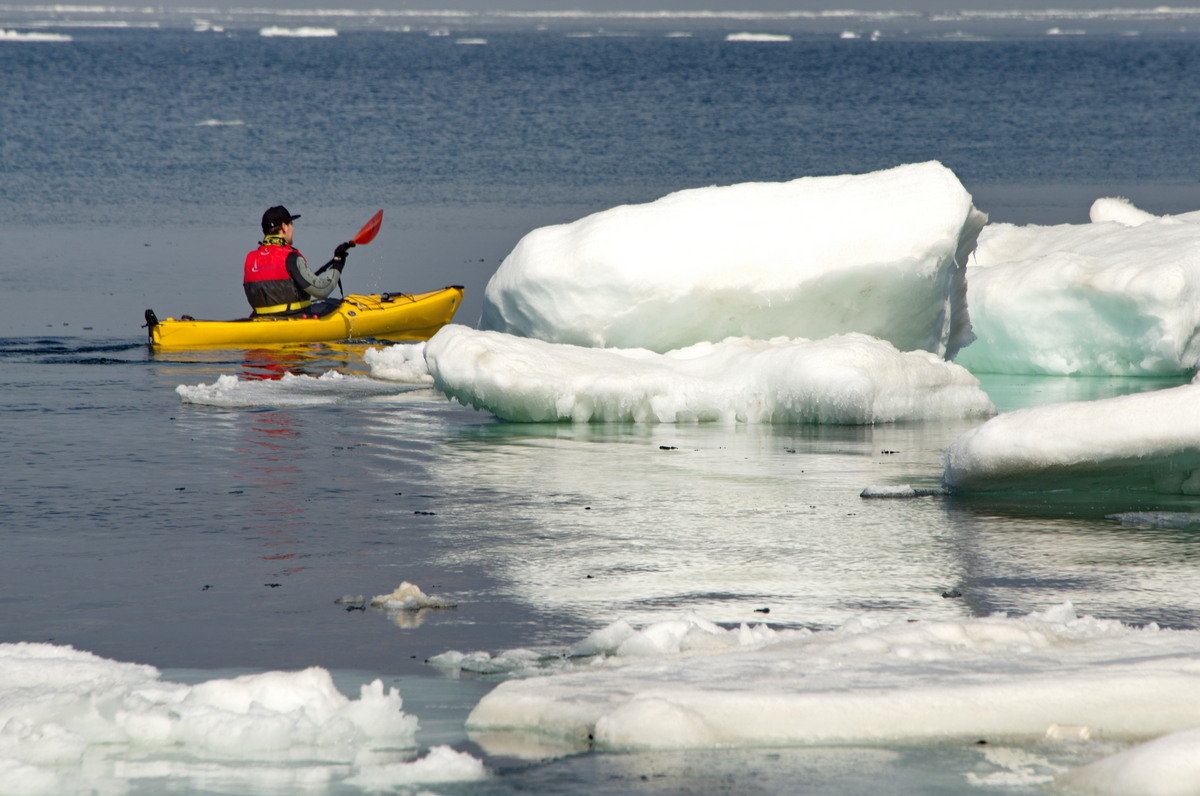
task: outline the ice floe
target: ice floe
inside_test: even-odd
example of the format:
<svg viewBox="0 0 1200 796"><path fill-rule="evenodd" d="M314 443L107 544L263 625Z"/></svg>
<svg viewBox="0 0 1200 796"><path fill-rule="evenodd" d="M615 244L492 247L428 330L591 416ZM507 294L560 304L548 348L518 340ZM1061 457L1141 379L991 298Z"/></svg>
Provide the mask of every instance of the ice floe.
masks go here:
<svg viewBox="0 0 1200 796"><path fill-rule="evenodd" d="M259 29L259 35L265 37L323 38L338 36L338 32L335 28L304 26L296 28L289 28L278 26L268 26Z"/></svg>
<svg viewBox="0 0 1200 796"><path fill-rule="evenodd" d="M348 376L335 371L329 371L318 377L286 373L279 379L259 379L241 380L233 375L221 375L213 384L180 385L175 388L184 403L197 404L229 408L242 408L260 406L303 406L332 404L349 399L395 395L399 390L397 385L361 376Z"/></svg>
<svg viewBox="0 0 1200 796"><path fill-rule="evenodd" d="M487 749L489 731L520 731L563 740L579 748L621 750L974 740L1037 742L1054 728L1073 728L1075 738L1092 737L1109 742L1141 740L1200 725L1200 632L1131 626L1076 614L1069 603L1028 615L917 621L880 614L863 615L831 630L775 630L764 626L724 629L687 617L641 629L609 626L587 648L605 660L567 672L503 682L481 700L467 720L473 737Z"/></svg>
<svg viewBox="0 0 1200 796"><path fill-rule="evenodd" d="M24 31L0 29L0 42L23 42L42 43L69 42L73 41L73 36L66 34L52 33L33 31Z"/></svg>
<svg viewBox="0 0 1200 796"><path fill-rule="evenodd" d="M748 32L726 34L725 41L730 42L775 43L786 43L792 41L792 36L785 34L759 33Z"/></svg>
<svg viewBox="0 0 1200 796"><path fill-rule="evenodd" d="M976 341L960 352L957 361L975 372L1034 373L1065 375L1154 375L1192 372L1200 362L1200 213L1155 217L1118 198L1098 199L1091 210L1092 223L1045 226L988 225L982 232L968 272L970 314Z"/></svg>
<svg viewBox="0 0 1200 796"><path fill-rule="evenodd" d="M945 454L944 484L963 491L1092 489L1097 488L1143 489L1176 494L1200 494L1200 384L1191 384L1169 389L1086 402L1074 402L1027 408L999 415L957 437Z"/></svg>
<svg viewBox="0 0 1200 796"><path fill-rule="evenodd" d="M661 352L732 337L767 339L782 336L816 339L858 331L888 341L903 351L922 349L950 357L972 338L964 301L966 260L986 219L954 174L942 165L931 161L868 174L804 178L782 183L753 183L679 191L647 204L616 207L569 223L535 230L524 236L489 281L484 298L482 328L538 339L592 347L644 348Z"/></svg>
<svg viewBox="0 0 1200 796"><path fill-rule="evenodd" d="M0 764L5 792L70 792L78 786L79 765L86 764L88 780L77 792L124 792L115 781L187 773L216 777L219 769L242 779L242 787L260 786L277 775L295 783L334 780L353 769L370 776L371 768L397 762L396 750L415 749L416 718L404 712L400 693L377 680L362 686L357 700L339 693L328 671L316 667L294 672L270 672L209 680L192 685L163 680L155 667L114 661L68 647L33 643L0 644Z"/></svg>
<svg viewBox="0 0 1200 796"><path fill-rule="evenodd" d="M425 358L436 387L464 404L492 412L503 419L522 422L609 421L649 423L711 421L757 423L822 423L865 424L910 419L982 416L994 410L976 379L963 368L924 351L901 353L891 344L860 334L846 334L815 341L779 338L771 340L731 339L716 343L703 343L663 354L641 349L597 349L545 342L450 324L426 343Z"/></svg>

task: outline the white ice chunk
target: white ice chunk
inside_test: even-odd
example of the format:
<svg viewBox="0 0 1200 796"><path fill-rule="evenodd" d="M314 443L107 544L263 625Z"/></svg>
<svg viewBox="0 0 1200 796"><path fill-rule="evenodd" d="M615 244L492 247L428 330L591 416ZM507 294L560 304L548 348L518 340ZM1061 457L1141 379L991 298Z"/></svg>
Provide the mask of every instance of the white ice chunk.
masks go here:
<svg viewBox="0 0 1200 796"><path fill-rule="evenodd" d="M73 37L69 35L65 34L38 32L39 31L30 32L0 29L0 42L34 42L38 43L55 42L69 42L73 41Z"/></svg>
<svg viewBox="0 0 1200 796"><path fill-rule="evenodd" d="M1040 226L990 225L984 229L968 273L970 313L976 341L961 351L956 361L975 372L1036 373L1067 375L1145 375L1186 373L1200 365L1200 218L1195 214L1156 218L1121 200L1104 199L1092 207L1095 224Z"/></svg>
<svg viewBox="0 0 1200 796"><path fill-rule="evenodd" d="M383 792L406 787L411 785L482 781L488 777L486 769L481 761L467 753L457 751L445 745L431 748L426 756L410 762L363 767L345 783L370 792Z"/></svg>
<svg viewBox="0 0 1200 796"><path fill-rule="evenodd" d="M1112 486L1148 489L1169 493L1200 494L1200 385L1191 385L1088 402L1077 402L1039 406L1002 414L959 436L945 453L943 482L951 488L969 491L1008 489L1047 490Z"/></svg>
<svg viewBox="0 0 1200 796"><path fill-rule="evenodd" d="M1089 212L1089 218L1091 222L1096 223L1111 221L1127 226L1137 226L1143 223L1157 219L1158 217L1135 206L1127 199L1123 197L1104 197L1094 201Z"/></svg>
<svg viewBox="0 0 1200 796"><path fill-rule="evenodd" d="M402 711L401 695L378 680L361 687L359 699L351 700L338 691L328 671L316 667L296 672L267 672L188 685L162 680L154 667L116 662L67 647L44 644L0 644L0 758L28 767L67 766L108 757L127 758L132 747L141 761L186 754L191 761L281 761L301 757L350 762L362 748L414 748L418 720ZM7 764L24 778L38 779L35 773Z"/></svg>
<svg viewBox="0 0 1200 796"><path fill-rule="evenodd" d="M818 339L848 332L861 332L890 342L902 350L922 349L950 357L972 338L965 305L965 262L986 219L953 173L939 163L929 162L862 175L803 178L783 183L753 183L679 191L648 204L617 207L570 223L533 230L520 241L490 280L484 295L483 328L550 341L593 347L643 348L663 352L734 336L767 339L780 336Z"/></svg>
<svg viewBox="0 0 1200 796"><path fill-rule="evenodd" d="M427 384L433 382L424 359L425 341L416 343L391 345L385 348L369 348L364 352L363 361L371 367L371 375L376 378L408 383Z"/></svg>
<svg viewBox="0 0 1200 796"><path fill-rule="evenodd" d="M1114 621L1077 616L1070 604L1029 616L917 621L871 614L832 630L802 633L771 630L753 644L666 652L565 673L504 682L483 698L467 719L473 737L487 749L490 730L519 731L569 740L578 748L647 749L847 743L876 743L976 739L1040 742L1052 726L1084 728L1099 740L1143 739L1200 724L1200 632L1130 627Z"/></svg>
<svg viewBox="0 0 1200 796"><path fill-rule="evenodd" d="M773 340L731 339L660 354L644 350L595 349L550 343L452 325L445 327L426 344L426 359L436 387L462 403L489 411L504 419L523 422L604 421L656 423L710 421L757 423L821 423L866 424L901 420L980 416L995 411L974 377L962 368L924 351L900 353L891 344L859 334L848 334L817 341L778 338Z"/></svg>
<svg viewBox="0 0 1200 796"><path fill-rule="evenodd" d="M287 28L279 26L268 26L259 29L259 35L265 37L321 38L336 37L339 32L333 28L306 26L295 28Z"/></svg>
<svg viewBox="0 0 1200 796"><path fill-rule="evenodd" d="M390 594L373 596L368 603L372 606L393 610L416 610L429 608L436 609L452 608L456 606L454 602L441 597L436 597L425 594L417 585L404 581Z"/></svg>
<svg viewBox="0 0 1200 796"><path fill-rule="evenodd" d="M1099 796L1128 796L1132 794L1143 794L1147 796L1194 796L1200 789L1200 726L1172 733L1057 776L1054 782L1069 792L1092 794Z"/></svg>

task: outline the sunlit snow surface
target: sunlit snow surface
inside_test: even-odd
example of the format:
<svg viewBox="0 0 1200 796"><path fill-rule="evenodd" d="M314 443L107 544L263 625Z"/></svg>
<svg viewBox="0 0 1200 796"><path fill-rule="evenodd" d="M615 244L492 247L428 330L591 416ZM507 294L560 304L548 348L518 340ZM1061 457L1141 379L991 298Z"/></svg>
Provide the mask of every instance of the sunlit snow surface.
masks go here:
<svg viewBox="0 0 1200 796"><path fill-rule="evenodd" d="M940 741L1035 742L1045 738L1105 742L1142 740L1200 725L1200 632L1131 627L1115 621L1077 616L1069 603L1032 615L913 621L893 616L863 615L829 631L773 630L764 626L724 629L691 615L636 630L621 621L596 633L570 650L571 671L504 682L482 699L467 721L473 738L486 749L493 740L513 748L512 731L577 749L644 750L844 743L875 744ZM1041 772L1043 783L1060 771L1047 764Z"/></svg>
<svg viewBox="0 0 1200 796"><path fill-rule="evenodd" d="M487 284L484 300L482 327L526 337L592 347L644 348L661 352L732 337L768 339L780 336L816 339L856 331L889 341L903 351L918 349L952 355L971 339L964 301L966 259L986 219L953 173L939 163L923 163L868 174L804 178L782 183L754 183L680 191L644 205L617 207L565 224L537 229L524 236Z"/></svg>
<svg viewBox="0 0 1200 796"><path fill-rule="evenodd" d="M418 721L402 710L401 695L378 680L361 687L359 699L349 699L337 690L328 671L316 667L296 672L267 672L187 685L163 680L154 667L113 661L71 647L22 643L0 645L0 789L6 793L122 792L130 781L186 776L193 782L232 783L247 793L272 788L324 790L341 779L370 788L484 778L482 763L448 748L434 748L425 758L411 761Z"/></svg>
<svg viewBox="0 0 1200 796"><path fill-rule="evenodd" d="M1027 408L997 416L957 438L946 453L944 481L949 487L961 490L987 491L1001 489L1089 489L1102 488L1143 489L1166 493L1200 495L1200 385L1192 384L1174 388L1087 402L1075 402Z"/></svg>
<svg viewBox="0 0 1200 796"><path fill-rule="evenodd" d="M1065 375L1151 375L1185 373L1195 370L1200 360L1200 212L1158 218L1119 199L1101 199L1092 206L1092 223L1049 226L998 224L985 226L968 270L968 303L976 341L962 351L956 361L975 372L1038 373Z"/></svg>
<svg viewBox="0 0 1200 796"><path fill-rule="evenodd" d="M866 424L907 419L957 418L990 414L994 409L976 379L962 368L925 351L900 352L890 344L857 333L816 341L780 338L772 340L731 339L658 354L642 349L596 349L544 342L452 325L443 329L425 345L425 358L436 387L463 403L492 412L503 419L530 422L563 421L810 423Z"/></svg>

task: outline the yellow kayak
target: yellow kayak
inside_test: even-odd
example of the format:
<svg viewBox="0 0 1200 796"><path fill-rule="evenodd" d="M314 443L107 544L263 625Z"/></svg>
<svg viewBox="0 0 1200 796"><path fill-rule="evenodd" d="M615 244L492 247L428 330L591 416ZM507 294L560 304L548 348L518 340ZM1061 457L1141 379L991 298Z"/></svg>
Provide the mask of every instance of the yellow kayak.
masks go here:
<svg viewBox="0 0 1200 796"><path fill-rule="evenodd" d="M296 343L324 342L363 338L403 341L427 340L452 319L462 301L463 287L457 285L422 294L346 295L336 310L320 317L257 317L228 321L197 320L189 318L157 320L152 311L146 310L146 316L150 345L160 348L236 347Z"/></svg>

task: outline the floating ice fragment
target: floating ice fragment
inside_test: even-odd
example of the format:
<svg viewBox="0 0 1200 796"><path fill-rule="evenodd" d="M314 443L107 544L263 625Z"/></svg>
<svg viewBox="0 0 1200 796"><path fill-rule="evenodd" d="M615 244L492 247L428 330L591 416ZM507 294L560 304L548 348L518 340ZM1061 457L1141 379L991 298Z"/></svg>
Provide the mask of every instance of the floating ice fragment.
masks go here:
<svg viewBox="0 0 1200 796"><path fill-rule="evenodd" d="M269 26L259 29L259 35L265 37L285 37L314 38L335 37L339 34L335 28L312 27L286 28L278 26Z"/></svg>
<svg viewBox="0 0 1200 796"><path fill-rule="evenodd" d="M950 488L963 491L1024 490L1031 491L1074 490L1107 488L1138 489L1169 493L1200 494L1200 385L1191 385L1094 401L1048 405L1004 413L959 436L945 453L943 482Z"/></svg>
<svg viewBox="0 0 1200 796"><path fill-rule="evenodd" d="M455 602L443 598L426 595L417 585L404 581L391 594L373 596L369 602L371 606L394 610L446 609L457 607Z"/></svg>
<svg viewBox="0 0 1200 796"><path fill-rule="evenodd" d="M363 361L371 367L371 375L376 378L408 383L428 384L432 382L425 360L425 342L392 345L385 348L369 348L364 352Z"/></svg>
<svg viewBox="0 0 1200 796"><path fill-rule="evenodd" d="M961 368L925 351L899 352L891 344L856 333L815 341L779 338L772 340L731 339L718 343L703 343L661 355L645 350L597 349L550 343L449 324L426 344L425 358L436 387L460 402L517 422L598 421L653 423L704 422L868 424L901 420L988 415L995 410L975 378Z"/></svg>
<svg viewBox="0 0 1200 796"><path fill-rule="evenodd" d="M147 765L186 756L195 765L277 761L318 758L328 762L350 762L361 749L415 747L416 718L403 713L400 694L378 680L362 686L358 700L340 694L327 671L316 667L296 672L272 672L209 680L192 686L162 680L154 667L116 662L68 647L21 643L0 645L0 761L0 769L27 782L47 780L47 767L78 765L82 760L99 772L106 761L129 760L131 747ZM69 792L65 778L57 784Z"/></svg>
<svg viewBox="0 0 1200 796"><path fill-rule="evenodd" d="M0 29L0 42L25 42L42 43L69 42L73 41L73 37L65 34L38 32L26 32L15 30L10 30Z"/></svg>
<svg viewBox="0 0 1200 796"><path fill-rule="evenodd" d="M443 745L431 748L426 756L410 762L363 767L353 776L346 780L347 784L372 792L387 791L412 785L482 781L488 777L487 770L481 761L467 753L457 751L448 746Z"/></svg>
<svg viewBox="0 0 1200 796"><path fill-rule="evenodd" d="M757 33L751 32L739 32L739 33L726 34L725 41L730 42L773 43L784 43L792 41L792 36L785 34Z"/></svg>
<svg viewBox="0 0 1200 796"><path fill-rule="evenodd" d="M902 351L920 349L951 358L972 337L966 307L966 260L986 219L952 171L932 161L868 174L804 178L782 183L753 183L679 191L647 204L616 207L570 223L533 230L507 256L485 289L482 328L550 341L592 347L643 348L663 352L730 337L819 339L855 331L888 341Z"/></svg>
<svg viewBox="0 0 1200 796"><path fill-rule="evenodd" d="M607 659L607 664L503 683L482 699L467 720L472 737L487 748L490 730L522 731L572 741L580 748L622 749L701 748L800 744L905 742L950 739L1040 741L1054 724L1058 735L1082 738L1084 726L1097 739L1143 738L1200 724L1200 632L1139 628L1079 615L1069 603L1025 616L912 621L891 615L869 614L831 630L815 632L764 630L742 639L742 631L723 631L728 642L718 647L686 650L668 643L646 657ZM1045 778L1052 770L1016 760L1010 771ZM678 629L656 630L645 635L679 639Z"/></svg>
<svg viewBox="0 0 1200 796"><path fill-rule="evenodd" d="M1064 375L1157 375L1190 373L1200 365L1200 213L1156 218L1119 199L1100 199L1092 207L1093 224L1038 226L990 225L983 230L968 273L970 314L976 341L962 350L956 361L974 372L1059 374Z"/></svg>

